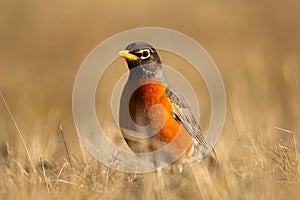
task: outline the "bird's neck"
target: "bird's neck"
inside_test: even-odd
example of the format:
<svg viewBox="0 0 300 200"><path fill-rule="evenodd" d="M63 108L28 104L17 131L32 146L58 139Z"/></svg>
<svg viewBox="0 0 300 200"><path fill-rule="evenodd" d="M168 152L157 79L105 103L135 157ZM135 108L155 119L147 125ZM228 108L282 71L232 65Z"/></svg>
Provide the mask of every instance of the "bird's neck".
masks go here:
<svg viewBox="0 0 300 200"><path fill-rule="evenodd" d="M146 64L144 65L138 66L131 69L130 72L129 76L129 80L147 79L150 78L154 80L162 81L165 80L165 76L161 66L160 64Z"/></svg>

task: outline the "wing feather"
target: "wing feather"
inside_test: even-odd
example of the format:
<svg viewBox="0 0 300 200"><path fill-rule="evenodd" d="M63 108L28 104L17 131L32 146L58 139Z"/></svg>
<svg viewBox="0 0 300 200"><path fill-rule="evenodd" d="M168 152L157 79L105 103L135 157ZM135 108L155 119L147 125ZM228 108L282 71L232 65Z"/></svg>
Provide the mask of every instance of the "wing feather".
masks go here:
<svg viewBox="0 0 300 200"><path fill-rule="evenodd" d="M173 115L176 120L184 127L192 138L193 140L194 145L199 151L200 147L204 148L204 150L208 150L208 146L206 141L202 133L201 129L196 120L189 106L186 102L184 98L181 96L179 94L176 90L176 89L169 85L166 89L165 93L169 98L173 108Z"/></svg>

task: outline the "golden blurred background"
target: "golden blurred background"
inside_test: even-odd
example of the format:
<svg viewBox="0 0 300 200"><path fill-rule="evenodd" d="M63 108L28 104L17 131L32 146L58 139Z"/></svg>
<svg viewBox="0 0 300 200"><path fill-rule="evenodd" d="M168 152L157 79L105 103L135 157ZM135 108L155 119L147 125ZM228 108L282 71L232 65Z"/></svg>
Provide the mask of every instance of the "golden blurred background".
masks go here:
<svg viewBox="0 0 300 200"><path fill-rule="evenodd" d="M57 152L64 151L58 128L60 123L63 127L64 133L70 152L77 154L80 150L72 114L72 89L77 71L84 59L92 49L102 41L114 34L133 28L150 26L167 28L179 31L193 38L207 50L217 65L223 78L227 94L227 117L223 133L216 147L220 159L230 163L239 150L250 145L260 137L269 148L275 149L279 143L296 151L291 135L275 127L291 131L299 144L300 118L300 111L299 107L300 97L300 4L297 0L279 1L240 1L236 0L222 1L204 1L198 0L176 1L139 1L135 0L119 1L48 1L34 1L0 0L0 89L23 135L33 160L38 160L42 157L50 157ZM11 152L22 162L26 155L14 124L2 99L0 99L0 145L9 144ZM115 62L123 65L116 74L126 73L126 65L121 59ZM171 67L177 63L165 57ZM297 192L293 185L289 191ZM203 123L208 123L206 118Z"/></svg>

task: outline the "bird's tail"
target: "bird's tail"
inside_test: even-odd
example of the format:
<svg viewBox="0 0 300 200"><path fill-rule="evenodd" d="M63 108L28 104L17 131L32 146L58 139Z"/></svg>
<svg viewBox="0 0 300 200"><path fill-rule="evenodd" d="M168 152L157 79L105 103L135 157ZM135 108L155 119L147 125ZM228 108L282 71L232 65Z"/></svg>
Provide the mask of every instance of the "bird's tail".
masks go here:
<svg viewBox="0 0 300 200"><path fill-rule="evenodd" d="M195 162L195 161L199 161L207 163L208 168L214 170L212 169L218 168L219 164L219 160L216 152L212 145L208 146L210 145L206 142L202 145L200 145L195 141L193 146L194 148L194 150L190 158L190 161Z"/></svg>

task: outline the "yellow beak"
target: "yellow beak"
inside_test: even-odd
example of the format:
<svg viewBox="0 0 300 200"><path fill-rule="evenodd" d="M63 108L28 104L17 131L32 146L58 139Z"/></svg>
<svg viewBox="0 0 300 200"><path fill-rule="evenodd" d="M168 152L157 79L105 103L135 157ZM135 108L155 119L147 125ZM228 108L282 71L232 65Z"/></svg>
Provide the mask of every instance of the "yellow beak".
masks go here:
<svg viewBox="0 0 300 200"><path fill-rule="evenodd" d="M133 60L138 60L139 57L133 54L132 54L127 50L123 50L119 52L119 54L120 56L126 58L124 59Z"/></svg>

